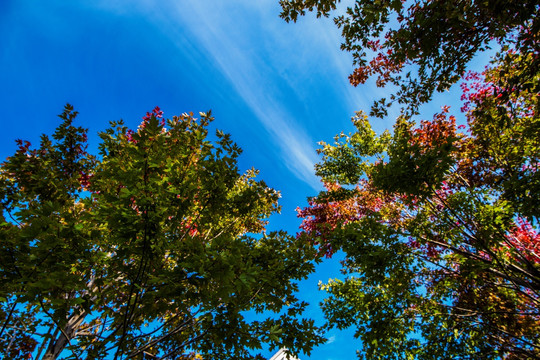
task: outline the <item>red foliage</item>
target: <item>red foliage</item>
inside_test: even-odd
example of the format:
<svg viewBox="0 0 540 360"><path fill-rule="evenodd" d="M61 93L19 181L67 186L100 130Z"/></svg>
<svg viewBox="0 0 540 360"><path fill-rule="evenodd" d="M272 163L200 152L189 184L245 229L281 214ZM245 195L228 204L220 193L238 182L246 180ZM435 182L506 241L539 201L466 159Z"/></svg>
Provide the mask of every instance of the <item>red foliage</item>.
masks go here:
<svg viewBox="0 0 540 360"><path fill-rule="evenodd" d="M369 65L357 67L349 77L349 80L352 85L356 87L360 84L363 84L375 73L379 74L376 83L378 87L384 87L388 81L392 80L392 75L400 71L404 64L391 58L392 53L392 49L388 49L386 53L380 52L372 59L370 60ZM381 48L378 42L371 42L371 48L376 49Z"/></svg>
<svg viewBox="0 0 540 360"><path fill-rule="evenodd" d="M516 225L512 231L507 234L507 237L509 244L506 245L515 248L519 253L523 257L533 264L540 264L540 235L526 219L519 218Z"/></svg>
<svg viewBox="0 0 540 360"><path fill-rule="evenodd" d="M411 142L420 145L421 149L423 149L422 154L434 148L439 148L442 146L451 144L456 137L456 120L454 116L446 116L449 111L449 106L444 106L441 113L434 115L433 120L430 121L426 120L422 120L419 127L414 130Z"/></svg>
<svg viewBox="0 0 540 360"><path fill-rule="evenodd" d="M327 257L331 257L335 252L330 240L333 231L337 228L358 220L367 215L376 213L380 211L384 208L388 211L397 211L395 198L386 196L379 191L371 187L368 181L362 180L361 185L356 187L354 191L354 196L349 196L341 200L324 200L314 199L309 201L309 206L303 209L297 208L297 216L304 219L299 228L304 231L296 236L302 236L302 233L309 234L308 240L314 245L319 247L319 252ZM329 195L340 190L340 184L324 183ZM399 220L398 216L388 218L389 224Z"/></svg>
<svg viewBox="0 0 540 360"><path fill-rule="evenodd" d="M92 174L88 174L83 172L80 172L79 182L83 190L89 190L90 185L90 181L93 176Z"/></svg>
<svg viewBox="0 0 540 360"><path fill-rule="evenodd" d="M153 112L147 112L145 116L142 117L143 120L146 121L150 120L152 117L153 116L157 118L162 118L163 116L163 111L157 106L151 111Z"/></svg>
<svg viewBox="0 0 540 360"><path fill-rule="evenodd" d="M160 125L164 127L165 121L163 118L163 111L157 106L151 111L153 112L147 112L145 116L142 117L143 121L140 126L140 128L145 128L146 125L149 120L153 117L158 119L162 119L160 121Z"/></svg>

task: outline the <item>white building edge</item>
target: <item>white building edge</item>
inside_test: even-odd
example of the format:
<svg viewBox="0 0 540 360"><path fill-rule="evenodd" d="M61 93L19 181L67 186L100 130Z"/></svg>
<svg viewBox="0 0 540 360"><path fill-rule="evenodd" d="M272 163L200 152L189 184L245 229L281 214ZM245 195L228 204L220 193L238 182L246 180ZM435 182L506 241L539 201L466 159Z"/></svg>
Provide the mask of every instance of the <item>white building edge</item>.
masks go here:
<svg viewBox="0 0 540 360"><path fill-rule="evenodd" d="M299 360L299 359L291 355L288 358L287 355L285 352L286 349L280 349L279 351L270 358L270 360Z"/></svg>

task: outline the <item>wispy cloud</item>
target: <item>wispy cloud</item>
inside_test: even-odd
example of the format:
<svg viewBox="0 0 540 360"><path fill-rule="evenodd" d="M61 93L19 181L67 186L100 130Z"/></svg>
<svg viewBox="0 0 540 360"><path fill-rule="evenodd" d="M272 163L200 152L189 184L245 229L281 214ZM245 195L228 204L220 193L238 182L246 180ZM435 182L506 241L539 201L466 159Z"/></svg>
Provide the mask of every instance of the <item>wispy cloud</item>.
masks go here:
<svg viewBox="0 0 540 360"><path fill-rule="evenodd" d="M176 7L174 16L184 29L189 31L197 43L216 65L262 124L277 147L283 162L292 173L315 189L320 189L320 183L314 174L314 165L318 160L315 148L315 143L291 114L289 109L280 100L279 84L275 83L276 69L264 57L264 53L256 51L254 41L265 42L264 38L254 39L250 29L241 27L238 16L246 15L252 3L247 1L233 1L233 6L199 1L184 1ZM253 14L258 15L256 10Z"/></svg>
<svg viewBox="0 0 540 360"><path fill-rule="evenodd" d="M336 338L335 334L334 336L330 336L327 341L327 344L333 344L331 343L335 342Z"/></svg>
<svg viewBox="0 0 540 360"><path fill-rule="evenodd" d="M340 94L341 103L334 106L347 108L351 112L367 106L363 96L346 82L351 69L351 59L338 48L342 38L332 21L302 19L298 24L287 24L279 18L279 6L275 0L248 0L208 1L192 0L151 2L139 0L135 11L155 18L160 27L165 27L172 40L180 47L186 46L186 40L198 53L202 53L227 80L237 94L246 104L267 132L283 162L294 175L318 191L322 187L314 172L314 164L320 160L315 151L317 139L312 139L309 135L307 114L298 116L297 110L310 92L310 87L323 81L331 84L333 90ZM292 93L297 101L295 110L290 102L282 100ZM109 7L115 8L114 3L107 3Z"/></svg>

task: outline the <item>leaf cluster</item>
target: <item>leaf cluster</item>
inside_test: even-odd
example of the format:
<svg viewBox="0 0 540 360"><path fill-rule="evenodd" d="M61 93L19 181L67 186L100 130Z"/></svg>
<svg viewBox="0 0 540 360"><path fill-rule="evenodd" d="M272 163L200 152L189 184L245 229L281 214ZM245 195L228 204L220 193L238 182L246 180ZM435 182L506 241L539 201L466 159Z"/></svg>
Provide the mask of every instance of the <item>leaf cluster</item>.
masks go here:
<svg viewBox="0 0 540 360"><path fill-rule="evenodd" d="M285 347L294 353L309 351L324 340L312 320L299 318L306 305L295 298L296 282L313 271L314 249L283 232L265 233L266 218L278 210L279 193L257 179L255 169L240 174L237 164L240 149L227 134L218 131L214 142L208 141L208 126L213 119L210 113L201 113L198 119L190 113L164 120L158 107L146 115L137 129L132 131L119 120L101 134L100 154L97 158L85 152L86 130L72 125L77 113L68 105L61 116L62 122L51 139L44 135L39 148L32 150L30 144L21 141L19 150L2 164L0 171L0 237L0 312L1 326L0 343L15 360L33 352L37 358L102 358L113 355L115 359L144 358L229 358L246 359L266 344L272 348ZM254 311L261 315L251 321L246 313Z"/></svg>
<svg viewBox="0 0 540 360"><path fill-rule="evenodd" d="M361 358L401 359L478 358L532 359L539 357L540 297L540 265L538 217L538 166L540 157L538 103L538 77L533 75L523 86L515 86L515 78L524 78L532 58L510 52L507 56L500 57L482 74L469 77L475 83L464 88L469 130L461 132L447 106L431 120L424 120L417 124L403 117L397 120L392 134L375 135L366 119L352 118L358 130L353 134L339 136L333 145L322 144L323 162L318 165L318 173L326 183L327 190L310 200L310 206L298 212L303 219L301 237L317 247L320 253L329 256L342 249L346 256L343 264L344 280L333 280L321 287L329 293L323 307L330 328L355 326L362 345Z"/></svg>
<svg viewBox="0 0 540 360"><path fill-rule="evenodd" d="M348 79L354 85L363 84L369 77L376 77L376 84L382 87L390 85L396 90L387 98L376 101L372 107L371 115L382 117L387 114L387 108L396 102L404 107L408 115L415 114L420 104L430 101L434 93L444 91L461 79L465 72L467 64L480 52L490 48L496 43L513 47L521 54L537 53L537 40L540 24L538 20L540 8L537 0L490 0L482 1L460 0L413 1L391 0L357 0L335 16L333 20L342 31L343 42L341 47L352 54L356 68ZM339 0L280 0L282 10L281 17L287 21L296 21L308 11L316 13L317 17L327 16L336 11Z"/></svg>

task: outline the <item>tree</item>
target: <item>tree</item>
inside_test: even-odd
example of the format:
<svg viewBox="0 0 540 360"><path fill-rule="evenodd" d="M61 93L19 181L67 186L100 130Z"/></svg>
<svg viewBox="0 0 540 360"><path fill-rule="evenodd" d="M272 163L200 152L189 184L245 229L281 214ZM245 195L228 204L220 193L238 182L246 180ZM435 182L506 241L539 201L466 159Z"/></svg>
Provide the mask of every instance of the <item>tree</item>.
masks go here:
<svg viewBox="0 0 540 360"><path fill-rule="evenodd" d="M416 113L419 105L430 100L434 92L444 91L462 78L470 61L477 53L498 44L504 48L511 47L521 54L538 54L538 35L540 31L540 3L536 0L490 0L482 1L460 0L355 0L353 5L347 7L345 13L334 17L335 24L342 29L343 43L341 47L353 54L355 69L349 78L353 85L363 84L369 77L376 76L378 86L394 85L393 92L388 99L384 98L376 102L372 108L372 115L386 116L387 107L396 101L405 107L409 115ZM282 7L281 17L288 21L295 21L307 11L315 11L317 17L328 16L335 10L339 0L279 0ZM539 59L532 61L521 75L528 77L535 76L539 69ZM523 78L516 83L524 83Z"/></svg>
<svg viewBox="0 0 540 360"><path fill-rule="evenodd" d="M330 327L357 327L356 336L362 340L363 359L404 359L477 358L534 359L540 357L540 244L539 221L540 159L539 76L523 76L539 59L533 55L510 51L500 55L483 74L470 73L463 87L468 129L463 125L456 127L456 121L447 106L431 120L416 124L405 116L398 118L392 135L387 131L378 137L371 128L366 115L359 113L353 120L357 132L338 136L334 144L323 144L321 151L324 160L317 168L318 174L327 184L327 189L310 201L310 206L298 212L304 218L301 237L317 246L322 255L331 256L340 249L346 253L342 271L348 276L343 280L333 280L321 287L330 294L322 305ZM515 78L531 80L516 85Z"/></svg>
<svg viewBox="0 0 540 360"><path fill-rule="evenodd" d="M377 87L390 86L391 95L375 102L370 114L379 117L387 115L387 107L396 102L404 106L392 132L376 136L363 112L352 119L357 131L349 136L341 134L333 145L322 144L323 163L317 167L318 174L327 184L327 190L311 200L308 208L298 211L304 219L302 237L319 248L320 253L331 257L338 249L346 253L343 271L349 276L343 281L334 280L322 287L330 293L323 306L330 326L343 327L355 325L367 358L536 358L540 357L538 297L540 286L538 242L539 138L539 42L538 1L357 0L333 20L343 31L343 49L351 52L357 67L349 79L356 86L375 76ZM436 91L443 91L464 77L469 82L463 86L469 133L459 132L447 106L430 121L423 121L417 126L412 120L422 103L428 102ZM318 17L331 15L339 0L281 0L283 19L294 22L308 11L316 11ZM491 47L498 48L491 64L483 74L466 73L467 64L477 53Z"/></svg>
<svg viewBox="0 0 540 360"><path fill-rule="evenodd" d="M77 113L67 104L52 139L43 134L39 148L31 149L29 142L18 140L19 150L0 167L0 344L8 358L25 358L33 353L35 359L54 359L60 357L72 359L113 357L117 359L175 358L252 359L250 352L268 344L271 348L286 347L292 352L309 351L323 340L312 320L298 318L306 305L295 297L296 280L304 278L313 270L313 249L283 232L265 233L265 219L278 209L279 193L256 179L255 169L240 175L236 160L241 151L228 135L218 131L214 143L207 139L211 114L200 113L200 120L187 113L165 121L158 107L145 116L137 130L130 130L120 121L111 123L111 127L101 134L100 155L96 157L87 153L86 130L72 125ZM248 320L248 311L265 314L258 320Z"/></svg>

